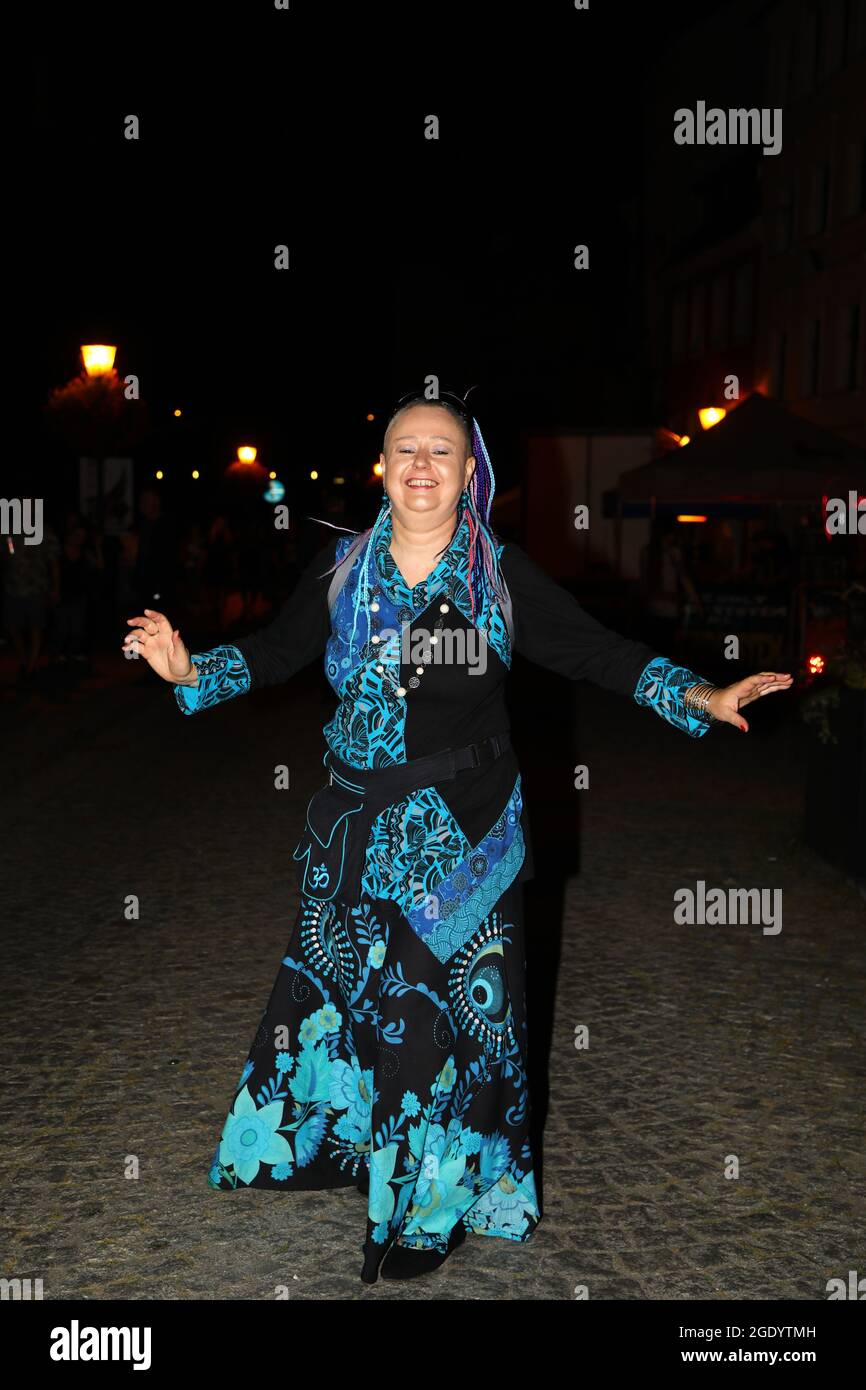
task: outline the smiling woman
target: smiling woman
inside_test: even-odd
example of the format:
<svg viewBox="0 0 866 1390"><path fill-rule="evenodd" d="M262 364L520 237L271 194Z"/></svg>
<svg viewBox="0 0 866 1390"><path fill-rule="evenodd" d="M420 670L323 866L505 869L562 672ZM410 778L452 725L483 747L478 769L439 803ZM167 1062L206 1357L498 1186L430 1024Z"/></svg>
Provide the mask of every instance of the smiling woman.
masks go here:
<svg viewBox="0 0 866 1390"><path fill-rule="evenodd" d="M174 688L178 706L187 715L289 677L321 654L338 705L324 732L329 782L311 799L294 857L299 865L301 903L285 957L235 1091L208 1174L213 1188L319 1189L357 1184L368 1196L362 1280L413 1278L438 1269L467 1234L526 1242L540 1219L529 1130L522 883L533 872L520 772L510 741L505 686L514 651L573 680L586 679L653 710L676 728L700 738L716 719L746 727L738 708L791 680L770 672L719 691L651 649L603 627L513 544L498 542L489 525L495 478L479 427L462 401L413 397L400 401L389 422L380 458L384 488L380 512L370 531L333 541L308 569L275 622L247 639L192 656L164 615L146 610L127 638ZM428 658L445 626L466 636L449 647L450 661ZM427 633L429 649L417 658L412 633ZM481 641L486 662L466 660Z"/></svg>
<svg viewBox="0 0 866 1390"><path fill-rule="evenodd" d="M453 520L459 496L467 488L475 466L469 429L456 410L444 403L420 402L416 398L398 409L387 426L381 459L383 484L394 509L391 553L402 576L410 588L427 578L436 555L445 549L453 533Z"/></svg>

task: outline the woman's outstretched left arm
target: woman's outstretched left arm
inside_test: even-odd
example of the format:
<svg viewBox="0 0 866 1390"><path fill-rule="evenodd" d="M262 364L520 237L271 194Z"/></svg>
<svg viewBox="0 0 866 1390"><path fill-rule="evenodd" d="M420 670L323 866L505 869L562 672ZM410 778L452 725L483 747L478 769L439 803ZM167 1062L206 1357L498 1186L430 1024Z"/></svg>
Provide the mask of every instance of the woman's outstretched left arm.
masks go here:
<svg viewBox="0 0 866 1390"><path fill-rule="evenodd" d="M728 722L746 732L749 726L739 710L762 695L789 688L793 679L788 673L764 672L719 689L689 668L676 663L644 643L619 634L589 615L569 592L550 578L520 547L508 542L501 552L502 569L513 602L514 648L533 662L576 680L586 679L612 692L630 696L642 705L651 708L671 724L694 737L704 736L713 721Z"/></svg>
<svg viewBox="0 0 866 1390"><path fill-rule="evenodd" d="M706 733L712 722L728 722L747 733L749 725L738 711L754 700L773 691L789 689L793 676L784 673L764 672L740 680L725 687L717 687L699 677L690 668L676 665L665 657L657 656L649 661L641 673L633 693L636 701L653 709L670 723L697 738Z"/></svg>

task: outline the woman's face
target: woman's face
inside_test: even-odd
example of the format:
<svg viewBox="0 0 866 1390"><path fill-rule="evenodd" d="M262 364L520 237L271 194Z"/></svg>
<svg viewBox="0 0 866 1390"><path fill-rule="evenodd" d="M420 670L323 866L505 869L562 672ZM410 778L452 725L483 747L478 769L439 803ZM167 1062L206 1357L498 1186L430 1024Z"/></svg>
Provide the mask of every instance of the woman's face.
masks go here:
<svg viewBox="0 0 866 1390"><path fill-rule="evenodd" d="M399 519L423 517L431 527L445 521L456 509L459 497L471 477L475 464L474 457L465 455L465 440L461 427L448 410L431 403L408 407L395 418L380 461L383 466L383 484Z"/></svg>

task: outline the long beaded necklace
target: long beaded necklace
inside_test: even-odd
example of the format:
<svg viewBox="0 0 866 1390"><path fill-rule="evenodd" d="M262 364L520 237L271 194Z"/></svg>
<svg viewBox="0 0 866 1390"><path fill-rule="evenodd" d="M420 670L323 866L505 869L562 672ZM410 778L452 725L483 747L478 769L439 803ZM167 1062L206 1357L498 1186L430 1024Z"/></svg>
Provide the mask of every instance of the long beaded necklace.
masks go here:
<svg viewBox="0 0 866 1390"><path fill-rule="evenodd" d="M440 592L439 614L429 639L429 647L436 646L453 599L449 587L454 581L456 559L448 547L447 562L448 577L445 581L445 591ZM382 592L382 583L378 579L363 592L371 614L371 642L377 647L381 640L378 630L380 625L378 614L380 610L379 596ZM433 663L433 652L425 650L413 674L408 680L408 688L417 688L428 666ZM403 700L407 694L407 687L400 684L399 675L401 662L398 658L394 671L389 667L387 673L394 695ZM427 606L427 581L422 581L412 589L413 596L420 589L419 606L422 610ZM405 625L413 620L413 611L403 603L397 611L397 618ZM375 667L378 674L383 675L387 672L384 664L378 661ZM460 525L459 521L455 536Z"/></svg>
<svg viewBox="0 0 866 1390"><path fill-rule="evenodd" d="M441 595L442 600L439 605L439 613L428 642L431 647L437 645L445 620L445 615L450 611L449 594ZM421 664L416 665L414 674L408 679L408 687L414 689L420 685L420 681L427 668L433 661L433 652L425 651L420 659ZM407 694L407 688L399 684L399 674L400 664L399 658L396 663L396 674L389 666L387 674L397 697L403 699ZM377 583L369 590L369 609L372 614L377 615L380 610L379 597L381 593L381 585ZM372 644L378 646L381 640L378 630L380 623L378 617L374 616L371 620L372 633L371 640ZM410 610L401 607L397 614L404 623L411 620L412 615ZM385 663L378 662L375 668L378 674L386 674Z"/></svg>

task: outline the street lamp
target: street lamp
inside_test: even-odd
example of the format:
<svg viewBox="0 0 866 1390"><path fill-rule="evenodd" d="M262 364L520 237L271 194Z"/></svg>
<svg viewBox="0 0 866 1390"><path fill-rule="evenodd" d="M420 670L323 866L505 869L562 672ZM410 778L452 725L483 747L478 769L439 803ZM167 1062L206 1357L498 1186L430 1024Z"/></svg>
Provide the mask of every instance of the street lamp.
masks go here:
<svg viewBox="0 0 866 1390"><path fill-rule="evenodd" d="M90 377L96 377L108 375L113 369L117 346L101 344L90 344L82 345L80 349L86 375Z"/></svg>
<svg viewBox="0 0 866 1390"><path fill-rule="evenodd" d="M116 352L116 345L98 344L81 345L80 349L86 376L92 379L97 378L112 377ZM98 517L101 525L104 519L105 498L104 459L101 452L96 462L97 481Z"/></svg>
<svg viewBox="0 0 866 1390"><path fill-rule="evenodd" d="M264 481L268 475L268 470L258 458L258 450L256 446L248 445L238 445L236 451L236 456L228 466L226 470L226 476L234 482L246 487Z"/></svg>

